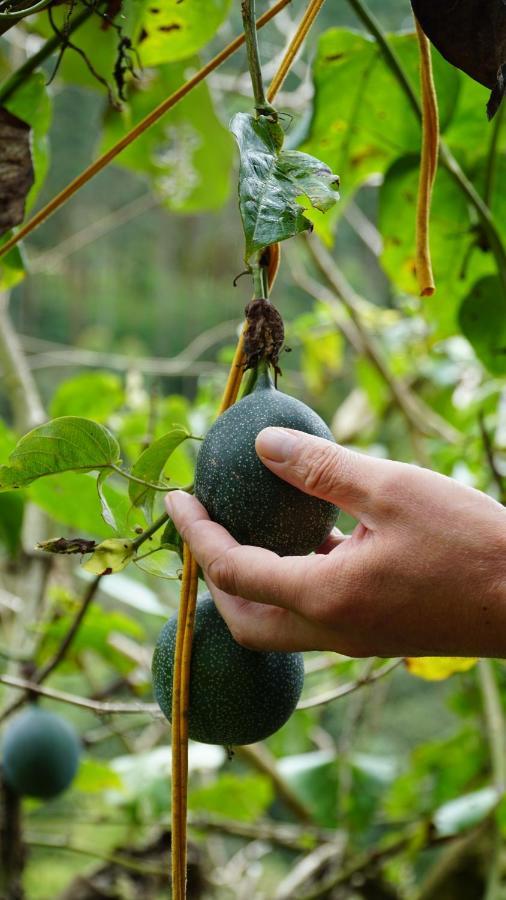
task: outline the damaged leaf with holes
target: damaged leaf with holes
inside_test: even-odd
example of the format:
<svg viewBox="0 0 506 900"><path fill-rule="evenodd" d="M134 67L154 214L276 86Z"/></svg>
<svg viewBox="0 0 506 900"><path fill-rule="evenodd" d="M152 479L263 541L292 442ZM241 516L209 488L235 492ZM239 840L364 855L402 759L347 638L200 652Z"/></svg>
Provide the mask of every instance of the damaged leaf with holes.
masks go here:
<svg viewBox="0 0 506 900"><path fill-rule="evenodd" d="M238 143L240 155L239 204L246 240L246 262L255 253L274 243L285 240L312 227L310 220L304 215L307 204L323 212L330 210L338 200L339 177L331 172L329 167L314 157L299 151L283 150L284 133L280 125L265 116L254 117L240 112L232 120L231 129Z"/></svg>

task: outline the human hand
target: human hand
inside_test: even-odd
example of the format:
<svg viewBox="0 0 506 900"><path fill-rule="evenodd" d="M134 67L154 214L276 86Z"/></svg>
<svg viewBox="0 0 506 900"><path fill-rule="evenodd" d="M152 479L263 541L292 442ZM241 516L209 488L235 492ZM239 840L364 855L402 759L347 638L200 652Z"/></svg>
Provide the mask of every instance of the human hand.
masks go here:
<svg viewBox="0 0 506 900"><path fill-rule="evenodd" d="M256 447L260 459L271 471L299 489L340 506L360 522L349 538L336 530L316 554L305 557L282 557L261 548L239 545L222 526L210 521L202 504L184 492L171 492L166 499L168 512L202 568L217 605L237 642L258 650L334 650L350 656L506 656L506 510L489 496L431 471L403 463L377 459L350 451L330 442L289 429L267 428L257 436Z"/></svg>

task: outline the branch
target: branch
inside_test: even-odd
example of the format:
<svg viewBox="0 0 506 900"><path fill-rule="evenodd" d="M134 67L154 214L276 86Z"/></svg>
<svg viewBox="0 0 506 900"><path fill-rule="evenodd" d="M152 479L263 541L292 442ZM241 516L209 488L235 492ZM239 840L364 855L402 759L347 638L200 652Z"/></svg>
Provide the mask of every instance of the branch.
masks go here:
<svg viewBox="0 0 506 900"><path fill-rule="evenodd" d="M46 415L39 396L38 391L27 364L17 335L12 325L8 310L8 293L0 293L0 365L3 371L4 379L4 388L13 411L15 427L19 432L24 433L46 421Z"/></svg>
<svg viewBox="0 0 506 900"><path fill-rule="evenodd" d="M478 670L483 701L486 727L490 752L493 779L498 799L503 795L506 787L506 732L501 697L494 674L492 661L483 658L478 664ZM500 887L502 842L499 824L494 819L493 823L494 835L493 847L487 877L487 885L484 900L496 900Z"/></svg>
<svg viewBox="0 0 506 900"><path fill-rule="evenodd" d="M241 0L241 7L249 70L251 79L255 104L255 108L257 115L262 115L275 116L275 112L271 106L267 101L263 83L259 53L257 34L255 7L255 0Z"/></svg>
<svg viewBox="0 0 506 900"><path fill-rule="evenodd" d="M318 239L313 236L307 238L307 244L315 264L340 302L344 306L360 337L361 349L376 369L389 389L393 400L412 428L426 436L436 436L454 445L460 438L459 432L439 416L419 398L412 393L403 382L397 380L391 372L372 336L368 333L362 322L359 308L361 300L336 266L331 256ZM335 306L335 301L331 305L331 309Z"/></svg>
<svg viewBox="0 0 506 900"><path fill-rule="evenodd" d="M490 435L486 427L483 411L479 413L479 425L484 449L491 475L498 489L500 502L504 505L506 504L506 480L497 467L495 459L494 448ZM500 108L503 109L503 104Z"/></svg>
<svg viewBox="0 0 506 900"><path fill-rule="evenodd" d="M119 866L145 876L167 879L167 873L166 869L161 868L138 862L119 854L113 853L110 854L102 853L98 850L84 847L69 843L63 839L51 839L28 835L24 841L28 846L46 849L53 849L62 850L97 859L109 864Z"/></svg>
<svg viewBox="0 0 506 900"><path fill-rule="evenodd" d="M45 665L34 673L32 680L36 685L41 685L58 666L64 658L76 635L92 600L101 581L102 575L99 575L89 583L82 599L78 610L67 632L52 659L48 661ZM29 696L29 690L27 690L23 696L8 706L0 715L0 723L26 702Z"/></svg>
<svg viewBox="0 0 506 900"><path fill-rule="evenodd" d="M250 823L197 813L193 815L190 811L188 818L188 824L195 829L223 833L252 841L260 840L299 852L307 852L311 845L324 845L328 843L335 846L336 834L334 830L295 825L291 823L264 821Z"/></svg>
<svg viewBox="0 0 506 900"><path fill-rule="evenodd" d="M60 702L88 710L99 716L106 716L114 714L145 714L157 719L165 720L157 704L137 702L129 703L117 703L93 700L76 695L45 687L33 681L7 675L0 675L0 683L14 688L18 688L29 694L36 694Z"/></svg>
<svg viewBox="0 0 506 900"><path fill-rule="evenodd" d="M399 658L387 663L379 669L355 680L316 696L300 701L297 707L298 710L311 708L325 704L349 695L362 688L378 681L388 675L402 664L403 659Z"/></svg>
<svg viewBox="0 0 506 900"><path fill-rule="evenodd" d="M307 823L312 822L312 815L306 806L293 791L289 784L283 779L277 768L275 759L263 744L259 743L235 748L235 752L245 761L259 772L267 776L270 780L276 793L290 811L296 816L298 820Z"/></svg>

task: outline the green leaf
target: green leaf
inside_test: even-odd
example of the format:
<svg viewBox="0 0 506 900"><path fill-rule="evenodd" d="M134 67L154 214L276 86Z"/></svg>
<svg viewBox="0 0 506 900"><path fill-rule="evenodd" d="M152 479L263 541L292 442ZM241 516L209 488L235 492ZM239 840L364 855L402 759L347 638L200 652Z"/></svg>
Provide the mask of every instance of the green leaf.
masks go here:
<svg viewBox="0 0 506 900"><path fill-rule="evenodd" d="M424 298L423 306L428 318L435 325L435 337L445 337L458 332L457 315L458 306L476 277L483 274L483 267L493 266L493 259L478 250L471 250L475 237L472 231L467 201L448 172L440 168L436 181L432 205L430 235L433 267L437 289L434 297ZM419 158L411 156L398 159L388 170L380 190L379 225L384 243L381 265L399 291L415 295L419 292L415 269L416 230L416 210L419 174Z"/></svg>
<svg viewBox="0 0 506 900"><path fill-rule="evenodd" d="M190 790L188 798L188 808L197 812L204 811L244 822L253 822L263 815L274 799L272 784L266 776L260 775L246 775L240 776L228 774L222 774L210 785Z"/></svg>
<svg viewBox="0 0 506 900"><path fill-rule="evenodd" d="M181 537L175 526L173 521L170 518L164 529L160 542L161 545L177 553L182 560L182 550L183 542Z"/></svg>
<svg viewBox="0 0 506 900"><path fill-rule="evenodd" d="M112 574L123 570L129 563L132 559L135 552L132 541L122 538L112 538L104 541L98 545L90 558L83 564L83 568L94 575Z"/></svg>
<svg viewBox="0 0 506 900"><path fill-rule="evenodd" d="M108 502L104 492L104 484L111 474L111 470L105 469L100 472L96 482L98 495L101 507L103 520L114 530L117 530L117 524L113 513Z"/></svg>
<svg viewBox="0 0 506 900"><path fill-rule="evenodd" d="M69 472L47 478L43 478L31 484L27 490L28 497L51 516L53 520L61 525L70 527L76 532L102 538L111 537L111 527L105 523L100 511L100 505L97 498L96 476L89 474L84 475ZM116 522L118 530L123 534L131 533L136 525L143 524L144 520L141 512L133 509L128 496L126 484L122 481L117 485L107 481L100 488Z"/></svg>
<svg viewBox="0 0 506 900"><path fill-rule="evenodd" d="M73 789L85 793L100 793L106 790L121 790L122 786L122 780L116 771L105 761L86 757L81 760L77 776L72 785Z"/></svg>
<svg viewBox="0 0 506 900"><path fill-rule="evenodd" d="M141 455L132 469L131 474L136 477L152 483L158 483L161 478L164 468L168 460L177 447L190 436L188 430L182 426L175 426L171 431L151 444ZM142 506L149 521L152 517L153 507L156 490L131 481L129 488L129 496L134 506Z"/></svg>
<svg viewBox="0 0 506 900"><path fill-rule="evenodd" d="M207 85L202 83L157 123L121 153L117 161L118 165L148 176L154 191L168 209L180 212L190 212L219 209L229 196L232 159L232 142L229 134L215 114ZM102 150L106 150L185 81L188 65L174 64L150 72L149 81L131 93L129 104L124 106L123 113L111 112L106 121Z"/></svg>
<svg viewBox="0 0 506 900"><path fill-rule="evenodd" d="M328 167L317 159L299 151L282 151L284 135L280 126L264 116L257 118L240 112L232 120L231 129L237 140L240 154L239 204L246 238L246 260L250 258L252 254L275 242L282 241L312 227L311 222L304 216L304 208L297 201L305 197L312 206L322 211L328 211L339 198L337 191L339 179Z"/></svg>
<svg viewBox="0 0 506 900"><path fill-rule="evenodd" d="M338 790L339 776L339 760L332 751L315 751L294 755L286 756L279 760L278 764L281 774L311 812L315 822L324 827L331 827L336 825L336 798Z"/></svg>
<svg viewBox="0 0 506 900"><path fill-rule="evenodd" d="M332 168L339 168L344 195L347 199L371 174L384 172L396 157L411 152L420 153L420 122L389 66L378 43L362 34L342 28L332 28L321 36L313 68L315 98L309 135L302 148L324 160ZM459 89L459 75L434 53L434 67L443 130L453 114ZM419 57L416 37L413 33L388 35L389 44L396 53L411 84L417 89L419 84Z"/></svg>
<svg viewBox="0 0 506 900"><path fill-rule="evenodd" d="M8 290L23 280L26 272L23 255L18 245L0 259L0 290ZM1 237L0 242L0 247L8 241L13 235L12 230Z"/></svg>
<svg viewBox="0 0 506 900"><path fill-rule="evenodd" d="M500 796L495 788L489 786L462 796L445 804L434 813L433 821L439 836L452 836L470 828L482 821L492 810L499 800Z"/></svg>
<svg viewBox="0 0 506 900"><path fill-rule="evenodd" d="M105 371L95 371L82 373L63 382L58 386L53 396L50 407L50 413L53 418L69 415L91 418L99 422L105 422L113 412L117 411L122 405L124 401L124 393L121 379L118 375Z"/></svg>
<svg viewBox="0 0 506 900"><path fill-rule="evenodd" d="M148 5L141 24L143 36L138 49L143 66L154 66L187 58L201 49L214 35L229 11L231 0L194 0L190 3L181 3L181 0L163 0Z"/></svg>
<svg viewBox="0 0 506 900"><path fill-rule="evenodd" d="M73 470L88 471L110 466L118 463L120 450L117 441L106 428L86 419L70 416L53 420L34 429L22 437L9 457L9 465L0 466L0 490L7 490L27 485L40 477Z"/></svg>
<svg viewBox="0 0 506 900"><path fill-rule="evenodd" d="M480 280L473 288L462 304L459 314L459 320L462 331L473 347L478 357L490 372L495 375L506 375L506 303L501 285L497 276L490 276Z"/></svg>

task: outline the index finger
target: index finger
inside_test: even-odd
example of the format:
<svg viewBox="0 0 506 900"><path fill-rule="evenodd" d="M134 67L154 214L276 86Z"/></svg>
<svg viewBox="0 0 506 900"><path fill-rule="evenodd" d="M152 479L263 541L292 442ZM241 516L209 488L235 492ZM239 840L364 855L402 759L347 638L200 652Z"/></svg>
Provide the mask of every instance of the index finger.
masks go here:
<svg viewBox="0 0 506 900"><path fill-rule="evenodd" d="M304 613L308 612L308 598L314 596L317 592L307 590L309 582L313 583L319 569L328 564L326 556L290 557L280 557L271 551L258 547L241 545L221 526L211 521L205 509L196 498L181 491L173 491L166 498L167 509L183 539L189 546L192 553L211 580L221 591L247 599L296 611L300 610L302 597L304 597Z"/></svg>

